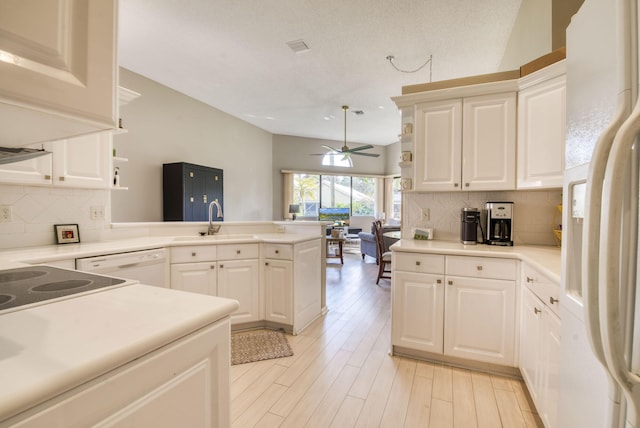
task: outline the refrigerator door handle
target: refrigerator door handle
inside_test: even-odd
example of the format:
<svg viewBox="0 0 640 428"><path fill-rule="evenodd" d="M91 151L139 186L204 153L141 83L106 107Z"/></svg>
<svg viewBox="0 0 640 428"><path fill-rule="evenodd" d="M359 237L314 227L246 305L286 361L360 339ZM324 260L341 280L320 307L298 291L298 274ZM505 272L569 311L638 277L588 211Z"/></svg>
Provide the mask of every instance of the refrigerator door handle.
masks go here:
<svg viewBox="0 0 640 428"><path fill-rule="evenodd" d="M585 200L584 226L582 249L582 270L583 288L582 292L586 324L591 345L595 355L602 365L606 366L600 325L599 286L600 232L601 211L604 177L610 150L617 132L628 117L630 108L630 98L628 93L625 93L618 98L618 107L613 120L600 136L596 144L588 172Z"/></svg>
<svg viewBox="0 0 640 428"><path fill-rule="evenodd" d="M632 148L640 132L640 102L638 102L633 111L617 133L610 151L605 173L602 198L602 212L600 238L601 255L600 260L599 277L601 286L599 291L600 309L600 321L602 329L603 348L608 370L622 388L627 398L627 419L633 427L638 427L640 404L640 377L628 369L627 363L620 308L620 269L622 212L627 166Z"/></svg>

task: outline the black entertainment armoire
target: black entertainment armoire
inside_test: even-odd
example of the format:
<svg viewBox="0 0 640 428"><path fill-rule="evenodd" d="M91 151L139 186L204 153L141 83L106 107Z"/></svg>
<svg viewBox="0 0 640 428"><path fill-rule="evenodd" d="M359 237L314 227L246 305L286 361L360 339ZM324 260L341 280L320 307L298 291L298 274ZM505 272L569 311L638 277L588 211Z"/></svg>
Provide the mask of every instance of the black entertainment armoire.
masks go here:
<svg viewBox="0 0 640 428"><path fill-rule="evenodd" d="M223 170L209 167L180 162L178 163L163 164L163 215L164 221L208 221L208 205L216 198L223 208ZM222 218L217 218L217 208L213 206L213 221L222 221Z"/></svg>

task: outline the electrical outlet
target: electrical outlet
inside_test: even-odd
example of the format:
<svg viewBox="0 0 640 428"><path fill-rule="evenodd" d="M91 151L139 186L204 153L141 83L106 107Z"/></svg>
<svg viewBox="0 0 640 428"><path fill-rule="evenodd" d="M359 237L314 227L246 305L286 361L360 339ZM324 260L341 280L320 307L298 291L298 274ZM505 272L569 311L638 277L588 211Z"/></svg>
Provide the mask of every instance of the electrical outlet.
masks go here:
<svg viewBox="0 0 640 428"><path fill-rule="evenodd" d="M91 206L90 209L90 219L93 220L104 220L105 218L105 210L104 206Z"/></svg>
<svg viewBox="0 0 640 428"><path fill-rule="evenodd" d="M430 209L428 208L421 208L421 219L426 222L430 221Z"/></svg>
<svg viewBox="0 0 640 428"><path fill-rule="evenodd" d="M10 205L0 205L0 222L12 222L12 209Z"/></svg>

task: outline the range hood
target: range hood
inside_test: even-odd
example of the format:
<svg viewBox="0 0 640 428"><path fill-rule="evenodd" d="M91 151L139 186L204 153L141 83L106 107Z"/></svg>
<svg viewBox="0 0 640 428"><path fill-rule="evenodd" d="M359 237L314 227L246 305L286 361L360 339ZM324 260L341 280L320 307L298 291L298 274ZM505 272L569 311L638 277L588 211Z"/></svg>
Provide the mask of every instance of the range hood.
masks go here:
<svg viewBox="0 0 640 428"><path fill-rule="evenodd" d="M0 147L0 164L4 164L22 161L51 153L42 149L22 148L18 147L14 148L10 147Z"/></svg>

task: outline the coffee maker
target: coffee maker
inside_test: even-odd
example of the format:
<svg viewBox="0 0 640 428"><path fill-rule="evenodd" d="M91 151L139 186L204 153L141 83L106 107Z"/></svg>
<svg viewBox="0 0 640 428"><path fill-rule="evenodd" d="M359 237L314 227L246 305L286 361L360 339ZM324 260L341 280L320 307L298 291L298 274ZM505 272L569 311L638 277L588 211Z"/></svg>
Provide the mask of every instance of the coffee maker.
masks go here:
<svg viewBox="0 0 640 428"><path fill-rule="evenodd" d="M463 244L477 244L478 240L477 230L480 223L480 211L476 208L468 208L466 207L461 210L461 230L460 239Z"/></svg>
<svg viewBox="0 0 640 428"><path fill-rule="evenodd" d="M513 246L513 202L487 202L485 206L486 214L486 244L504 246Z"/></svg>

